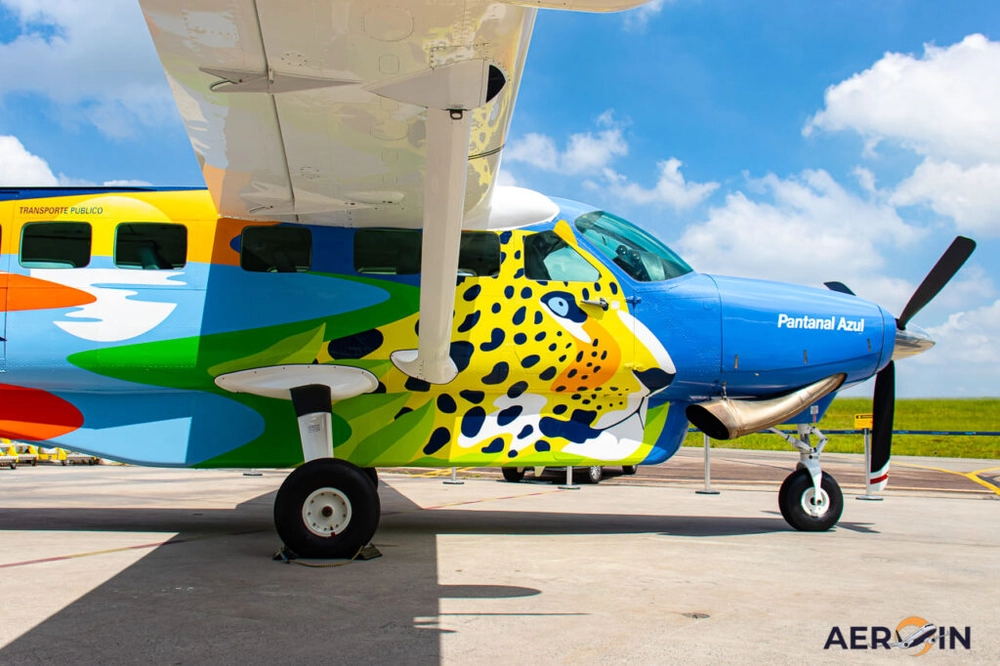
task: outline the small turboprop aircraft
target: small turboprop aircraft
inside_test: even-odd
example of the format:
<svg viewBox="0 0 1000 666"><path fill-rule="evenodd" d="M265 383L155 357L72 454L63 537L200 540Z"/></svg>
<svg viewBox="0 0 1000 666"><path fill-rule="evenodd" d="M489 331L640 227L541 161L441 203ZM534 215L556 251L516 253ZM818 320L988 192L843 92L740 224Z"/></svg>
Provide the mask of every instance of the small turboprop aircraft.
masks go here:
<svg viewBox="0 0 1000 666"><path fill-rule="evenodd" d="M139 0L205 177L207 189L0 189L0 372L0 435L146 465L188 467L295 467L278 492L273 513L279 536L302 557L351 557L372 538L381 517L375 467L648 465L664 462L678 450L691 421L714 438L728 439L798 419L800 464L779 491L779 505L790 525L802 530L828 530L840 518L843 497L834 479L821 471L814 424L838 390L877 375L872 484L884 484L892 425L895 359L925 350L932 341L908 321L951 279L975 245L958 238L897 318L839 284L823 289L700 274L650 234L607 211L495 183L537 7L610 12L642 3L630 0Z"/></svg>

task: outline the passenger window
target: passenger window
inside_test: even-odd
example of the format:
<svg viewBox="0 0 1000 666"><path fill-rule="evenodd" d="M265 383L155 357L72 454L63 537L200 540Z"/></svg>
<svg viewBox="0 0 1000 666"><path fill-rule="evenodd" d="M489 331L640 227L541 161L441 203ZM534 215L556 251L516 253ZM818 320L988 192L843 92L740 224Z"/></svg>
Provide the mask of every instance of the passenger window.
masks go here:
<svg viewBox="0 0 1000 666"><path fill-rule="evenodd" d="M114 262L117 267L152 270L165 270L182 268L186 265L187 231L185 225L157 223L125 223L117 226L114 253Z"/></svg>
<svg viewBox="0 0 1000 666"><path fill-rule="evenodd" d="M458 272L459 276L478 277L495 277L499 275L500 263L500 246L499 237L496 233L488 232L462 232Z"/></svg>
<svg viewBox="0 0 1000 666"><path fill-rule="evenodd" d="M360 229L355 233L354 250L354 268L357 273L381 275L413 275L421 272L422 234L417 230ZM470 232L461 233L458 275L468 277L494 277L499 274L500 260L500 244L498 234L490 232Z"/></svg>
<svg viewBox="0 0 1000 666"><path fill-rule="evenodd" d="M77 268L86 266L90 263L92 235L91 224L83 222L40 222L27 224L23 227L19 260L22 267L30 268Z"/></svg>
<svg viewBox="0 0 1000 666"><path fill-rule="evenodd" d="M578 252L564 241L553 230L527 235L524 240L525 250L525 277L534 280L547 280L593 282L598 280L600 276L599 270L593 266Z"/></svg>
<svg viewBox="0 0 1000 666"><path fill-rule="evenodd" d="M253 272L307 272L311 267L311 256L312 242L310 229L297 226L259 226L244 228L241 239L240 265L245 270Z"/></svg>
<svg viewBox="0 0 1000 666"><path fill-rule="evenodd" d="M420 232L415 230L369 229L359 229L355 232L354 243L354 270L360 274L387 275L411 275L420 273L422 236Z"/></svg>

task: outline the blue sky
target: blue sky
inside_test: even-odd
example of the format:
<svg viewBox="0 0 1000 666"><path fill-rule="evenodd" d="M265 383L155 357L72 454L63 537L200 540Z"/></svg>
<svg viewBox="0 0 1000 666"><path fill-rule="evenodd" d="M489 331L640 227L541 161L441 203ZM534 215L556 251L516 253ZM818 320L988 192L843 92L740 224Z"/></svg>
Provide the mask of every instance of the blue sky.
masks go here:
<svg viewBox="0 0 1000 666"><path fill-rule="evenodd" d="M622 15L592 15L542 11L537 22L503 164L503 181L595 204L636 220L672 245L698 270L813 284L836 279L896 312L957 232L976 238L980 247L960 276L914 320L939 340L935 350L898 366L900 396L1000 396L1000 24L1000 2L903 0L802 2L798 1L664 0ZM0 185L143 182L161 185L201 185L201 177L135 0L0 0Z"/></svg>

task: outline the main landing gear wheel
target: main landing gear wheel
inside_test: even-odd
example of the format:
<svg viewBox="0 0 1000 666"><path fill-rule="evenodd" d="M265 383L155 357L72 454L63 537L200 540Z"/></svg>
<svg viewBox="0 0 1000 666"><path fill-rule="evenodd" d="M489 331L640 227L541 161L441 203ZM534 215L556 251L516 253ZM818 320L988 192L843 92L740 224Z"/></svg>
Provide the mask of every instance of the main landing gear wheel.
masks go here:
<svg viewBox="0 0 1000 666"><path fill-rule="evenodd" d="M592 484L596 484L600 482L603 477L603 468L599 466L590 466L587 470L587 482Z"/></svg>
<svg viewBox="0 0 1000 666"><path fill-rule="evenodd" d="M371 467L367 468L362 468L362 470L369 478L377 489L379 482L378 478L378 474L376 468Z"/></svg>
<svg viewBox="0 0 1000 666"><path fill-rule="evenodd" d="M376 487L366 471L344 461L330 458L321 458L306 463L293 471L279 488L274 505L274 523L279 536L288 548L301 557L312 558L352 558L370 541L376 530L380 519L380 502Z"/></svg>
<svg viewBox="0 0 1000 666"><path fill-rule="evenodd" d="M633 465L626 465L621 468L624 475L635 475L637 471L637 467Z"/></svg>
<svg viewBox="0 0 1000 666"><path fill-rule="evenodd" d="M501 469L504 480L508 482L515 483L520 482L525 477L525 470L514 467L503 467Z"/></svg>
<svg viewBox="0 0 1000 666"><path fill-rule="evenodd" d="M779 491L779 506L783 517L794 528L801 531L826 531L835 525L841 517L843 509L843 497L841 489L833 477L823 472L819 497L817 497L810 473L805 469L799 469L788 476L784 481Z"/></svg>

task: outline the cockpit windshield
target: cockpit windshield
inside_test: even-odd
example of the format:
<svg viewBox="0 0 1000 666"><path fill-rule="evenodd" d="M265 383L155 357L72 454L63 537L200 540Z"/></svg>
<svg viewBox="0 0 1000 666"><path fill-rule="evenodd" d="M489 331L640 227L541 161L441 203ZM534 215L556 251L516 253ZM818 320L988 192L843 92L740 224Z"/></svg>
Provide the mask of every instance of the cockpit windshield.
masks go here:
<svg viewBox="0 0 1000 666"><path fill-rule="evenodd" d="M668 280L692 272L692 268L671 250L655 238L634 225L614 215L601 211L595 211L580 216L575 221L576 228L602 253L636 281L651 282Z"/></svg>

